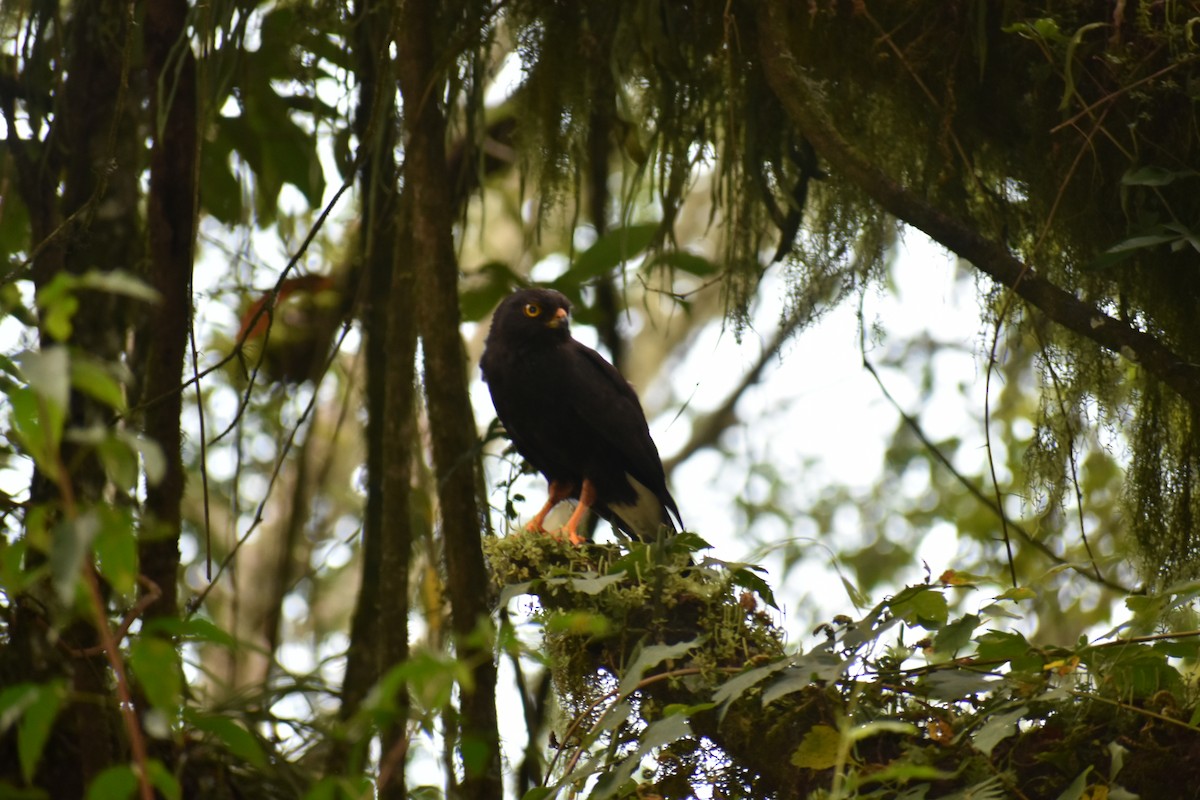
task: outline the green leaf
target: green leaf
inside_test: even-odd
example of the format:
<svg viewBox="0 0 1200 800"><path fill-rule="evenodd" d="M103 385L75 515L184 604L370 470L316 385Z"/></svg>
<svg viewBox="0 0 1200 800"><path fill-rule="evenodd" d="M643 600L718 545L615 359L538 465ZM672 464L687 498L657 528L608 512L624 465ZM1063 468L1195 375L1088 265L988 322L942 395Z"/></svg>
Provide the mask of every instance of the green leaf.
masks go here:
<svg viewBox="0 0 1200 800"><path fill-rule="evenodd" d="M230 165L232 146L227 137L222 136L223 126L218 122L211 126L215 136L201 148L201 164L199 172L199 195L203 209L225 225L232 226L241 222L243 217L242 189L234 175Z"/></svg>
<svg viewBox="0 0 1200 800"><path fill-rule="evenodd" d="M57 453L65 414L60 411L56 414L50 414L51 409L40 402L37 393L27 387L18 387L8 394L14 438L20 443L24 450L45 473L51 476L57 476ZM50 416L45 425L42 416ZM42 415L44 409L48 414Z"/></svg>
<svg viewBox="0 0 1200 800"><path fill-rule="evenodd" d="M6 593L15 596L44 578L49 566L44 563L33 566L38 560L26 560L30 549L30 542L27 537L0 546L0 585Z"/></svg>
<svg viewBox="0 0 1200 800"><path fill-rule="evenodd" d="M1059 795L1057 800L1080 800L1084 797L1088 784L1088 777L1094 768L1089 765L1076 778L1067 789Z"/></svg>
<svg viewBox="0 0 1200 800"><path fill-rule="evenodd" d="M70 360L67 348L63 346L51 346L38 351L28 351L19 358L22 371L30 387L43 401L64 412L68 405L70 394Z"/></svg>
<svg viewBox="0 0 1200 800"><path fill-rule="evenodd" d="M139 278L130 273L120 270L110 270L106 271L94 270L79 276L78 287L85 289L123 296L153 304L158 303L161 299L161 295L154 289Z"/></svg>
<svg viewBox="0 0 1200 800"><path fill-rule="evenodd" d="M790 763L794 766L805 769L818 770L828 769L838 764L841 741L841 733L827 725L816 725L806 733L800 744L791 756Z"/></svg>
<svg viewBox="0 0 1200 800"><path fill-rule="evenodd" d="M139 454L147 482L151 485L157 485L165 475L166 469L166 459L161 448L157 442L142 436L138 436L127 430L121 430L117 432L118 438Z"/></svg>
<svg viewBox="0 0 1200 800"><path fill-rule="evenodd" d="M696 533L689 531L682 531L674 536L669 538L669 544L674 548L679 548L677 552L694 552L706 549L711 549L712 545Z"/></svg>
<svg viewBox="0 0 1200 800"><path fill-rule="evenodd" d="M980 660L989 661L1009 661L1028 652L1030 645L1023 635L1014 632L991 630L975 639L978 644L978 656Z"/></svg>
<svg viewBox="0 0 1200 800"><path fill-rule="evenodd" d="M1121 184L1128 186L1163 186L1171 183L1178 179L1198 176L1198 172L1191 170L1177 171L1154 165L1148 165L1128 170L1121 178Z"/></svg>
<svg viewBox="0 0 1200 800"><path fill-rule="evenodd" d="M781 659L774 662L742 672L725 681L713 694L713 701L719 704L730 704L747 690L774 674L791 666L791 659Z"/></svg>
<svg viewBox="0 0 1200 800"><path fill-rule="evenodd" d="M335 800L339 795L339 790L340 779L333 776L327 776L316 782L303 796L302 800Z"/></svg>
<svg viewBox="0 0 1200 800"><path fill-rule="evenodd" d="M97 558L100 573L116 592L122 595L132 595L135 588L138 571L137 543L131 509L124 507L106 506L99 509L100 526L93 545Z"/></svg>
<svg viewBox="0 0 1200 800"><path fill-rule="evenodd" d="M27 683L20 683L0 690L0 734L7 732L21 717L25 711L36 699L39 684Z"/></svg>
<svg viewBox="0 0 1200 800"><path fill-rule="evenodd" d="M130 492L137 488L140 474L137 454L114 432L104 431L101 439L94 444L94 449L109 479L118 488Z"/></svg>
<svg viewBox="0 0 1200 800"><path fill-rule="evenodd" d="M939 630L934 639L934 647L937 652L953 656L969 644L974 630L983 622L977 614L969 614L947 624Z"/></svg>
<svg viewBox="0 0 1200 800"><path fill-rule="evenodd" d="M105 769L91 782L86 796L86 800L125 800L134 796L138 788L138 780L131 766L127 764L116 764Z"/></svg>
<svg viewBox="0 0 1200 800"><path fill-rule="evenodd" d="M181 666L178 653L170 641L155 636L141 635L132 640L128 662L142 689L152 706L165 714L171 721L178 717L183 685Z"/></svg>
<svg viewBox="0 0 1200 800"><path fill-rule="evenodd" d="M544 625L546 632L579 636L598 637L604 637L610 635L613 631L614 627L611 621L603 615L584 611L562 612L553 614L546 619Z"/></svg>
<svg viewBox="0 0 1200 800"><path fill-rule="evenodd" d="M64 271L59 273L46 285L38 291L35 301L40 313L41 330L57 341L66 341L73 331L72 320L79 307L79 301L74 292L78 280L77 276Z"/></svg>
<svg viewBox="0 0 1200 800"><path fill-rule="evenodd" d="M929 765L919 764L900 758L890 763L880 770L859 776L852 776L847 782L847 788L852 789L873 784L884 784L897 783L904 784L914 781L926 782L952 780L957 777L957 773L941 770Z"/></svg>
<svg viewBox="0 0 1200 800"><path fill-rule="evenodd" d="M1200 640L1193 638L1186 638L1175 641L1161 641L1153 643L1153 649L1160 652L1169 657L1190 659L1194 661L1200 659Z"/></svg>
<svg viewBox="0 0 1200 800"><path fill-rule="evenodd" d="M71 519L62 519L54 526L50 557L52 582L61 602L68 605L74 596L76 583L79 579L85 556L89 553L92 542L101 528L98 510L93 508Z"/></svg>
<svg viewBox="0 0 1200 800"><path fill-rule="evenodd" d="M846 578L842 577L841 580L843 587L854 606L859 609L865 608L871 605L871 601L869 597L857 587L849 582Z"/></svg>
<svg viewBox="0 0 1200 800"><path fill-rule="evenodd" d="M631 756L624 759L599 777L592 791L588 796L588 800L605 800L616 795L620 792L624 795L633 794L633 788L631 778L640 763L639 759Z"/></svg>
<svg viewBox="0 0 1200 800"><path fill-rule="evenodd" d="M499 607L505 607L510 600L516 597L529 594L535 583L542 583L539 581L527 581L515 584L508 584L501 588L499 599Z"/></svg>
<svg viewBox="0 0 1200 800"><path fill-rule="evenodd" d="M648 670L666 661L679 658L702 643L707 637L702 635L694 639L669 645L651 645L638 647L631 663L625 670L620 683L620 695L626 697L636 690Z"/></svg>
<svg viewBox="0 0 1200 800"><path fill-rule="evenodd" d="M1099 254L1083 266L1084 269L1092 271L1104 271L1127 261L1132 257L1134 251L1121 251L1123 252L1113 253L1107 252Z"/></svg>
<svg viewBox="0 0 1200 800"><path fill-rule="evenodd" d="M164 800L182 800L182 789L176 777L157 759L151 759L147 761L147 770L151 785L163 796Z"/></svg>
<svg viewBox="0 0 1200 800"><path fill-rule="evenodd" d="M19 191L5 191L3 212L0 216L0 256L2 261L8 262L8 257L18 252L28 250L32 229L27 207L24 202ZM6 156L4 145L0 142L0 163L4 162ZM22 320L26 325L28 321Z"/></svg>
<svg viewBox="0 0 1200 800"><path fill-rule="evenodd" d="M1006 713L992 713L987 716L985 722L972 738L973 745L985 756L990 756L992 751L999 742L1016 733L1018 729L1017 725L1027 711L1026 706L1020 706L1015 709Z"/></svg>
<svg viewBox="0 0 1200 800"><path fill-rule="evenodd" d="M32 328L37 326L37 315L26 306L21 290L16 281L11 281L0 285L0 316L11 316L22 324ZM0 229L7 220L8 212L12 208L6 205L5 212L0 218ZM5 198L6 202L15 199L15 192L8 194ZM0 252L3 252L3 245L0 243Z"/></svg>
<svg viewBox="0 0 1200 800"><path fill-rule="evenodd" d="M1045 658L1031 647L1027 640L1019 633L992 630L981 636L976 638L978 644L977 653L979 660L986 662L1008 662L1015 671L1040 671Z"/></svg>
<svg viewBox="0 0 1200 800"><path fill-rule="evenodd" d="M750 565L736 570L731 573L731 580L733 584L755 592L766 604L775 609L779 609L772 590L768 583L754 571L761 567Z"/></svg>
<svg viewBox="0 0 1200 800"><path fill-rule="evenodd" d="M911 624L916 624L927 629L936 629L945 624L949 612L948 603L943 593L939 588L930 586L916 586L906 588L889 601L888 605L896 616Z"/></svg>
<svg viewBox="0 0 1200 800"><path fill-rule="evenodd" d="M0 692L0 735L17 725L16 741L18 758L22 775L27 784L32 781L54 721L65 695L64 683L57 681L45 684L25 683L7 687Z"/></svg>
<svg viewBox="0 0 1200 800"><path fill-rule="evenodd" d="M1110 247L1106 252L1112 254L1154 247L1159 245L1176 241L1180 239L1180 235L1175 233L1166 234L1151 234L1134 236Z"/></svg>
<svg viewBox="0 0 1200 800"><path fill-rule="evenodd" d="M992 775L977 783L971 785L960 791L941 796L938 800L1008 800L1011 796L1005 783L1005 778L999 775Z"/></svg>
<svg viewBox="0 0 1200 800"><path fill-rule="evenodd" d="M474 322L484 319L515 286L519 285L520 279L505 262L491 261L481 266L464 281L464 285L459 295L460 307L464 321Z"/></svg>
<svg viewBox="0 0 1200 800"><path fill-rule="evenodd" d="M1024 20L1002 27L1002 31L1006 33L1015 33L1025 38L1042 39L1052 43L1066 41L1065 37L1054 18L1046 17L1033 20Z"/></svg>
<svg viewBox="0 0 1200 800"><path fill-rule="evenodd" d="M568 581L573 591L589 595L597 595L609 586L619 582L625 578L624 571L602 576L594 575L588 577L570 578Z"/></svg>
<svg viewBox="0 0 1200 800"><path fill-rule="evenodd" d="M664 717L649 724L639 737L638 742L638 748L634 756L634 761L639 761L642 757L650 754L654 749L673 742L693 736L690 725L686 716L682 714L678 714Z"/></svg>
<svg viewBox="0 0 1200 800"><path fill-rule="evenodd" d="M1064 69L1065 89L1058 108L1064 111L1069 108L1072 97L1076 95L1074 76L1075 52L1082 41L1084 35L1091 30L1108 27L1106 22L1094 22L1083 26L1074 32L1068 43L1066 51Z"/></svg>
<svg viewBox="0 0 1200 800"><path fill-rule="evenodd" d="M230 649L235 649L243 645L233 635L222 629L206 618L196 616L185 620L176 618L161 617L147 622L143 630L144 636L149 634L188 641L212 644Z"/></svg>
<svg viewBox="0 0 1200 800"><path fill-rule="evenodd" d="M267 766L267 758L257 737L233 719L225 716L205 714L185 710L185 720L191 727L208 734L222 743L232 755L260 770Z"/></svg>
<svg viewBox="0 0 1200 800"><path fill-rule="evenodd" d="M551 285L558 289L565 285L577 286L587 281L607 275L619 265L639 255L651 244L661 227L659 223L645 223L615 228L601 236L586 250L578 256L571 268Z"/></svg>
<svg viewBox="0 0 1200 800"><path fill-rule="evenodd" d="M413 653L408 660L391 668L370 692L363 704L363 713L370 714L377 724L390 723L400 710L396 703L396 698L401 687L407 686L415 705L420 709L430 710L443 708L449 701L457 683L471 689L473 678L470 669L462 662L450 656L425 650L420 650Z"/></svg>
<svg viewBox="0 0 1200 800"><path fill-rule="evenodd" d="M880 719L857 725L850 729L846 735L852 744L874 736L889 733L911 736L917 734L917 729L913 724L894 720Z"/></svg>
<svg viewBox="0 0 1200 800"><path fill-rule="evenodd" d="M48 794L42 789L35 787L18 787L5 780L0 779L0 800L51 800Z"/></svg>
<svg viewBox="0 0 1200 800"><path fill-rule="evenodd" d="M702 278L709 277L720 271L718 265L712 261L699 255L680 250L673 250L659 255L654 259L654 266L662 265L674 269Z"/></svg>
<svg viewBox="0 0 1200 800"><path fill-rule="evenodd" d="M1081 654L1081 659L1093 674L1104 676L1104 689L1123 698L1142 698L1151 696L1162 690L1177 691L1182 689L1182 675L1168 662L1166 653L1149 645L1128 643L1114 646L1086 648Z"/></svg>
<svg viewBox="0 0 1200 800"><path fill-rule="evenodd" d="M70 385L119 412L124 412L126 405L122 384L104 364L77 356L70 363Z"/></svg>
<svg viewBox="0 0 1200 800"><path fill-rule="evenodd" d="M17 746L22 775L26 783L31 783L65 694L63 685L59 682L34 685L33 696L24 709L17 731Z"/></svg>
<svg viewBox="0 0 1200 800"><path fill-rule="evenodd" d="M1108 777L1110 782L1114 780L1123 768L1125 757L1129 754L1129 750L1114 740L1108 743L1107 747L1110 757L1110 766Z"/></svg>
<svg viewBox="0 0 1200 800"><path fill-rule="evenodd" d="M996 687L996 680L987 674L960 668L953 669L940 669L923 676L918 685L932 698L944 701L954 701L961 700L969 696L992 690Z"/></svg>
<svg viewBox="0 0 1200 800"><path fill-rule="evenodd" d="M256 211L261 225L273 220L277 217L279 193L284 183L290 183L302 192L311 207L319 206L324 190L324 179L315 147L315 138L297 125L287 102L276 90L268 70L260 68L247 73L243 96L243 114L239 117L222 117L223 128L239 154L255 173L258 184Z"/></svg>
<svg viewBox="0 0 1200 800"><path fill-rule="evenodd" d="M715 708L717 704L713 702L705 702L690 705L675 703L669 704L664 707L662 712L664 716L681 715L688 717Z"/></svg>
<svg viewBox="0 0 1200 800"><path fill-rule="evenodd" d="M803 690L816 684L829 684L839 680L849 667L851 662L823 649L815 649L806 654L792 657L786 661L787 666L782 675L762 692L762 702L765 706L786 695Z"/></svg>

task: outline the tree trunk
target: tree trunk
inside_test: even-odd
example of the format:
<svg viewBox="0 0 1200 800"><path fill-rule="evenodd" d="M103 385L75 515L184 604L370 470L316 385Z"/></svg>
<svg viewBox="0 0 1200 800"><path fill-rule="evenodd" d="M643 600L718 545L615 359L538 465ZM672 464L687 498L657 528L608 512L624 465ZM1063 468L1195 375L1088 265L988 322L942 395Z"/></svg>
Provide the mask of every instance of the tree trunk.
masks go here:
<svg viewBox="0 0 1200 800"><path fill-rule="evenodd" d="M177 612L177 575L179 568L180 509L184 488L180 425L183 397L180 385L191 320L191 290L196 199L197 128L195 59L186 38L188 4L183 0L163 0L146 6L144 42L151 80L150 113L153 141L150 157L150 185L148 201L149 281L162 297L152 312L139 349L146 370L143 391L145 432L163 451L165 471L161 481L147 485L144 521L139 543L140 571L161 590L161 597L146 611L148 616L174 616Z"/></svg>
<svg viewBox="0 0 1200 800"><path fill-rule="evenodd" d="M345 719L355 712L370 689L387 669L408 657L409 570L412 540L410 507L411 471L417 441L414 400L416 332L415 301L408 248L400 241L407 224L397 192L398 176L393 154L398 135L389 52L394 18L390 4L367 0L358 6L355 46L361 84L356 128L364 151L360 173L362 208L360 297L364 303L367 361L367 502L364 527L362 583L352 623L351 640L340 713ZM401 688L397 718L381 735L384 783L379 787L380 797L398 800L406 796L404 769L406 751L407 691Z"/></svg>
<svg viewBox="0 0 1200 800"><path fill-rule="evenodd" d="M398 31L399 81L404 103L405 145L405 187L411 198L412 262L414 266L416 295L420 297L418 326L423 346L424 386L429 416L449 593L458 658L473 665L474 687L460 686L462 711L458 739L464 758L463 797L478 800L502 797L495 700L496 667L491 652L473 634L489 612L485 590L488 583L480 542L483 525L476 484L477 435L467 389L466 358L459 330L458 271L451 234L455 217L445 151L446 122L440 106L444 85L438 74L438 60L446 58L444 39L437 37L436 12L440 5L430 0L403 3Z"/></svg>

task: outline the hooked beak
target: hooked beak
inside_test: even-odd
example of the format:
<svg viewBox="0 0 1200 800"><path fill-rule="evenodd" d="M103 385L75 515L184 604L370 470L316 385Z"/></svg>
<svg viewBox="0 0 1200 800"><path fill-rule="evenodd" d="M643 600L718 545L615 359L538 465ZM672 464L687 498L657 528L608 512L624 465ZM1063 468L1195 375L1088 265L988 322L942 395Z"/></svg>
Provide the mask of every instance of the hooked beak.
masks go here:
<svg viewBox="0 0 1200 800"><path fill-rule="evenodd" d="M554 317L546 322L546 326L552 329L556 329L567 324L568 318L568 314L567 310L563 308L559 308L555 313Z"/></svg>

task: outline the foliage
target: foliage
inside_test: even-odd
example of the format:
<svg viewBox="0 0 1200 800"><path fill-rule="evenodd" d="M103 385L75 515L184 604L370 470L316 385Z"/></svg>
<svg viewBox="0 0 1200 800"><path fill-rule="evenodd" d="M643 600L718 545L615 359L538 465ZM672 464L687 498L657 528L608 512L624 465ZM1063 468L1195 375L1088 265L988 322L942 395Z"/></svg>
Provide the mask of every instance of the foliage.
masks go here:
<svg viewBox="0 0 1200 800"><path fill-rule="evenodd" d="M526 536L496 540L488 550L506 597L532 595L566 716L550 778L527 799L568 790L596 775L589 797L684 796L694 785L710 785L726 797L887 797L962 796L1081 797L1186 796L1191 778L1166 789L1159 770L1193 752L1199 715L1194 687L1178 659L1193 661L1200 652L1195 630L1174 636L1133 636L1092 643L1085 638L1071 647L1038 647L1010 628L1036 592L1025 588L996 594L970 614L950 614L955 594L988 594L980 577L948 572L932 583L909 586L855 619L843 615L819 626L816 646L785 655L779 630L757 596L736 587L746 566L688 559L703 542L686 533L669 548L634 544L628 553L602 546L572 547L554 538ZM1169 602L1196 589L1179 586L1162 599Z"/></svg>
<svg viewBox="0 0 1200 800"><path fill-rule="evenodd" d="M1198 425L1197 236L1196 10L1185 3L786 2L296 2L216 4L16 1L0 9L0 666L0 795L19 797L337 797L658 796L1130 798L1195 786ZM676 419L689 440L667 459L679 496L711 495L737 511L733 530L689 518L705 536L761 545L772 569L715 559L693 532L654 543L572 548L553 538L491 535L521 515L529 480L500 450L496 425L472 426L466 359L499 298L536 276L573 300L577 332L591 332L642 392L651 416ZM896 415L878 480L810 488L809 465L755 452L773 416L744 402L773 375L823 391L823 375L796 375L785 346L801 329L857 299L862 361ZM915 226L957 254L981 306L976 346L876 327L867 304L897 287L896 254ZM671 375L728 327L764 348L721 398L699 397ZM921 542L951 531L953 570L919 579ZM806 582L814 567L837 576L855 609L821 622L834 600ZM678 484L698 453L723 464L710 486ZM980 380L947 389L944 361L965 358ZM931 434L948 395L964 417L956 432ZM485 591L479 533L497 586ZM434 768L443 786L409 786ZM854 423L805 418L808 429ZM513 729L529 741L517 764Z"/></svg>

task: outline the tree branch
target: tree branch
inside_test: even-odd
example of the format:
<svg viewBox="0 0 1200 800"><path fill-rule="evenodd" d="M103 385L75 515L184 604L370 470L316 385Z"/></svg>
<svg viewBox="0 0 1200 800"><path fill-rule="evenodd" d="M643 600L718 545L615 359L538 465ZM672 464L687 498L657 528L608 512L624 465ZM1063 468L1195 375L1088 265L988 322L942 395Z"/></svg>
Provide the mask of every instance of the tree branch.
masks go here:
<svg viewBox="0 0 1200 800"><path fill-rule="evenodd" d="M760 382L766 368L778 355L781 349L796 332L807 325L819 314L822 306L833 305L829 298L842 295L832 276L823 276L824 285L807 294L802 303L791 310L770 339L754 365L725 399L719 407L693 423L691 436L686 444L674 455L664 461L664 470L669 477L678 466L700 451L715 446L719 438L725 431L739 423L736 411L737 404L745 393Z"/></svg>
<svg viewBox="0 0 1200 800"><path fill-rule="evenodd" d="M1200 408L1200 367L1183 359L1155 336L1111 316L1041 276L1013 254L1007 246L983 236L969 224L947 214L916 193L891 178L842 137L820 102L818 91L802 73L788 40L790 4L782 0L764 0L756 5L759 52L766 78L790 120L836 173L857 185L888 213L923 232L1009 289L1055 322L1102 347L1138 363L1149 374L1167 385L1192 406Z"/></svg>

